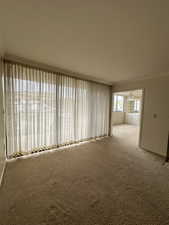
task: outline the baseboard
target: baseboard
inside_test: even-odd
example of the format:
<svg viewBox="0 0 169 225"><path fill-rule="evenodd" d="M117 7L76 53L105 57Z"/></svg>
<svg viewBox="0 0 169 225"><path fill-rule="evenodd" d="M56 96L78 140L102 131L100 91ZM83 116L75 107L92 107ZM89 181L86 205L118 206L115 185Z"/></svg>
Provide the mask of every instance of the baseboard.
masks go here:
<svg viewBox="0 0 169 225"><path fill-rule="evenodd" d="M162 154L157 153L145 148L141 147L138 147L141 149L148 152L153 154L159 157L165 161L166 157L167 156L160 155Z"/></svg>

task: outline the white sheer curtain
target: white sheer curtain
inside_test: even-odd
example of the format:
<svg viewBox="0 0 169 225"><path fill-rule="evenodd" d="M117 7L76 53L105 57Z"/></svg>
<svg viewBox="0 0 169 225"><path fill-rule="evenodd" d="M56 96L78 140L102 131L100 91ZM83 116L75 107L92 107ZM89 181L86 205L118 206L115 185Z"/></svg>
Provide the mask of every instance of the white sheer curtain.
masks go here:
<svg viewBox="0 0 169 225"><path fill-rule="evenodd" d="M89 139L108 135L109 119L109 112L110 92L108 86L78 79L63 75L58 73L49 72L5 61L4 66L5 80L4 78L5 90L6 122L7 144L7 151L8 157L12 157L49 149L58 147L64 145L70 144Z"/></svg>

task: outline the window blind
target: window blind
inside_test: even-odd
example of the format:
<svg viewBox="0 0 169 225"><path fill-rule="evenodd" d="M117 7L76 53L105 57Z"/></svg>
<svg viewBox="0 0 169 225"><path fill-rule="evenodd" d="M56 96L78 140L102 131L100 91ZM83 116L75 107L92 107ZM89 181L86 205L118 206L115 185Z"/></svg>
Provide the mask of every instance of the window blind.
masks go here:
<svg viewBox="0 0 169 225"><path fill-rule="evenodd" d="M6 122L7 152L8 158L50 149L94 138L108 135L109 123L110 91L109 86L102 84L92 82L78 79L67 76L60 73L49 72L39 69L17 63L5 61L4 64L4 79Z"/></svg>

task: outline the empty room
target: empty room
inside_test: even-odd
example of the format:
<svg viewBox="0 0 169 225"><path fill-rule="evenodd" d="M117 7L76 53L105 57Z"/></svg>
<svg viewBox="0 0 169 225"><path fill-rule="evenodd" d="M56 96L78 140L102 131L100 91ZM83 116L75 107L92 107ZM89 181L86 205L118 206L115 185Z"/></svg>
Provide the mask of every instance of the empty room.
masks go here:
<svg viewBox="0 0 169 225"><path fill-rule="evenodd" d="M169 219L169 1L163 0L117 0L80 1L74 0L37 1L29 0L0 0L0 7L0 225L169 225Z"/></svg>

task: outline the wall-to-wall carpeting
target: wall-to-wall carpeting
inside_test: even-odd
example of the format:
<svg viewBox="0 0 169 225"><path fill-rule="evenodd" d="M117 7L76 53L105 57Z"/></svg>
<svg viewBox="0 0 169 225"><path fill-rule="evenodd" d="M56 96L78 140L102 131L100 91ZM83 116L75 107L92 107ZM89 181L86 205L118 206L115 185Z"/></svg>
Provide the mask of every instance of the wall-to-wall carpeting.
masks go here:
<svg viewBox="0 0 169 225"><path fill-rule="evenodd" d="M125 139L121 136L106 138L98 141L85 144L61 151L52 152L35 157L8 162L2 186L0 189L0 224L3 225L123 225L165 225L169 224L169 169L163 165L163 159L150 153L138 149L134 140L134 135L128 135L124 132Z"/></svg>

